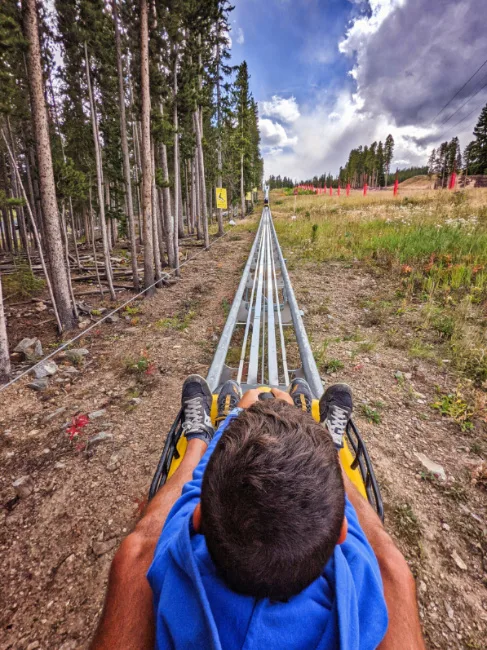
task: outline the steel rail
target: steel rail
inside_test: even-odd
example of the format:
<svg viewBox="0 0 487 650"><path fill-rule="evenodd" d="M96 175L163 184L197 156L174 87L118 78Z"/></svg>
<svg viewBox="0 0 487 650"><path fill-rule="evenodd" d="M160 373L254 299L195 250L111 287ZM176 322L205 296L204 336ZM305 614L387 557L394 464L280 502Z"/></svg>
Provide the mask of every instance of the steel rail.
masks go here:
<svg viewBox="0 0 487 650"><path fill-rule="evenodd" d="M301 315L291 283L277 235L272 219L270 219L270 225L279 259L281 272L286 296L290 308L293 325L302 363L303 371L306 380L310 386L315 398L319 399L323 392L323 386L309 342ZM272 216L269 208L269 217Z"/></svg>
<svg viewBox="0 0 487 650"><path fill-rule="evenodd" d="M243 341L237 377L237 383L241 383L246 354L248 337L251 323L254 301L254 297L257 280L257 274L255 274L252 284L251 296L248 305L248 310ZM257 265L263 250L262 243L262 239L260 239L257 257Z"/></svg>
<svg viewBox="0 0 487 650"><path fill-rule="evenodd" d="M271 246L270 226L267 225L268 233L266 244L267 262L267 327L268 379L268 384L275 387L279 386L279 380L277 356L276 334L275 329L275 314L274 303L273 286L275 278L273 278L273 270Z"/></svg>
<svg viewBox="0 0 487 650"><path fill-rule="evenodd" d="M269 207L265 205L258 230L209 372L207 379L212 391L216 391L227 379L235 377L240 384L246 388L261 384L285 387L293 376L305 376L316 399L322 395L323 387L314 359L278 240ZM291 372L288 367L283 312L284 308L293 327L301 359L301 368ZM246 313L244 333L240 351L238 369L231 368L225 363L234 332L238 323L238 314ZM278 355L276 330L278 326L281 351L281 364ZM283 303L279 296L279 287L282 287ZM246 360L249 363L244 380Z"/></svg>
<svg viewBox="0 0 487 650"><path fill-rule="evenodd" d="M279 329L282 361L284 378L284 383L287 387L290 382L287 361L286 347L285 342L284 331L280 306L278 288L275 266L273 243L271 239L271 257L274 280L274 284L276 296L277 312Z"/></svg>
<svg viewBox="0 0 487 650"><path fill-rule="evenodd" d="M262 219L261 221L245 267L231 308L207 377L207 381L212 391L215 391L219 386L222 373L231 340L237 320L238 314L244 293L257 246L262 225Z"/></svg>

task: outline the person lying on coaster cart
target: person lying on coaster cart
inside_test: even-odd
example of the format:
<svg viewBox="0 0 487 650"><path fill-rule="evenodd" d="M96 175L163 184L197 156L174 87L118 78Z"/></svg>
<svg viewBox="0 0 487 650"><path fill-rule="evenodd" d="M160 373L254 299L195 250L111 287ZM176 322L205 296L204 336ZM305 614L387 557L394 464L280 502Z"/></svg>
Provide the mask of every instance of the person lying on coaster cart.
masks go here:
<svg viewBox="0 0 487 650"><path fill-rule="evenodd" d="M217 431L211 420L212 395L206 380L193 374L185 380L182 392L183 431L188 446L177 468L149 504L134 531L122 543L112 563L104 609L91 649L145 650L149 648L279 650L288 649L353 650L424 650L416 598L415 583L407 564L370 505L351 483L338 458L344 435L352 413L352 394L347 384L330 385L319 401L320 424L312 416L312 393L305 379L294 379L288 393L273 388L269 400L256 388L243 394L236 381L225 382L218 397Z"/></svg>

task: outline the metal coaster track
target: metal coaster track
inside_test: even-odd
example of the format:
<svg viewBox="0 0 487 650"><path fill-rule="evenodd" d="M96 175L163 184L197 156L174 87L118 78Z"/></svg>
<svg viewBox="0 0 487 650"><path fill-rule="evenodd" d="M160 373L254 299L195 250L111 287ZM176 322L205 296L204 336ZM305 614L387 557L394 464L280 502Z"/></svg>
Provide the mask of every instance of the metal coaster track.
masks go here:
<svg viewBox="0 0 487 650"><path fill-rule="evenodd" d="M265 205L255 238L207 377L211 391L215 395L226 380L233 379L240 383L243 391L259 386L287 388L294 377L303 377L308 383L316 401L323 394L323 387L298 306L274 226L269 206ZM384 514L380 492L366 447L354 422L350 420L346 433L347 446L350 469L359 471L363 486L363 493L382 519ZM181 458L179 442L183 440L182 415L181 409L168 434L160 460L150 488L149 500L166 481L171 469L171 464ZM289 369L286 328L293 333L299 351L300 365L294 369ZM232 350L240 346L239 367L231 367L227 362L232 341Z"/></svg>
<svg viewBox="0 0 487 650"><path fill-rule="evenodd" d="M261 385L286 388L292 379L297 376L305 378L310 386L315 398L319 399L324 390L308 339L273 223L270 209L267 205L263 211L258 230L246 265L207 377L211 390L215 393L225 381L232 378L241 384L243 390ZM290 326L294 332L302 366L289 370L284 329ZM238 338L238 328L244 328L238 368L231 368L226 362L232 338Z"/></svg>

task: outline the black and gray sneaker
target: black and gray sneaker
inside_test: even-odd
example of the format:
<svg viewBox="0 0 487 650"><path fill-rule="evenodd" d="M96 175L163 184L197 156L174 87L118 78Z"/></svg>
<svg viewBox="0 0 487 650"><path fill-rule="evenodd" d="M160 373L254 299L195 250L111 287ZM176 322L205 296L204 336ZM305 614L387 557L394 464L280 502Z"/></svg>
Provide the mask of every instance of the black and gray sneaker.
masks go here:
<svg viewBox="0 0 487 650"><path fill-rule="evenodd" d="M353 409L352 392L350 388L347 384L336 384L329 387L322 396L319 403L320 415L320 422L326 426L332 438L336 448L339 450L343 447L343 437L352 414Z"/></svg>
<svg viewBox="0 0 487 650"><path fill-rule="evenodd" d="M238 404L242 396L242 391L240 386L235 380L228 380L223 385L220 391L217 402L217 410L216 425L217 427Z"/></svg>
<svg viewBox="0 0 487 650"><path fill-rule="evenodd" d="M190 375L185 381L182 388L183 430L187 440L198 439L202 440L209 445L214 435L215 430L212 424L210 413L211 413L212 395L209 387L205 379L198 375Z"/></svg>
<svg viewBox="0 0 487 650"><path fill-rule="evenodd" d="M303 378L295 378L291 383L289 389L289 393L295 405L300 409L309 413L312 413L312 400L313 398L311 390L308 383Z"/></svg>

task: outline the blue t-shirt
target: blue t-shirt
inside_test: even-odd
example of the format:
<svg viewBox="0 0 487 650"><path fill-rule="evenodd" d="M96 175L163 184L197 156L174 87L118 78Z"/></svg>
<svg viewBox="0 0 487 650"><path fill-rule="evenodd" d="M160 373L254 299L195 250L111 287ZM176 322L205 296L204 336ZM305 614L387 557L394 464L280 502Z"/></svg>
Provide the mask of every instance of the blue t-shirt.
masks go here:
<svg viewBox="0 0 487 650"><path fill-rule="evenodd" d="M321 576L303 591L284 603L242 595L231 590L219 576L207 549L204 536L195 532L192 523L193 512L200 499L202 479L209 458L226 427L240 412L236 408L221 425L207 451L194 472L193 479L184 486L181 496L170 511L154 554L148 577L153 592L156 621L156 648L212 650L310 650L374 650L386 633L388 621L381 577L376 558L359 524L354 508L347 499L345 510L348 523L348 533L344 543L336 547Z"/></svg>

